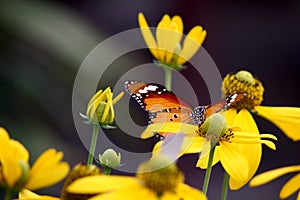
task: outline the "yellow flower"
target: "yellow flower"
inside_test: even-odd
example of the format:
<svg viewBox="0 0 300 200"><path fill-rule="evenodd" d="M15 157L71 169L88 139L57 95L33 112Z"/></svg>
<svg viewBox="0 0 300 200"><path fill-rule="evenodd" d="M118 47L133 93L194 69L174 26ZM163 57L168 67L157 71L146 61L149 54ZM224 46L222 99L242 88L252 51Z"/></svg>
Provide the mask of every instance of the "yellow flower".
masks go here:
<svg viewBox="0 0 300 200"><path fill-rule="evenodd" d="M72 199L87 199L91 197L96 194L83 195L75 194L74 194L67 192L67 187L74 181L80 178L87 176L98 175L103 173L100 170L97 166L93 165L88 166L82 163L78 163L72 170L66 179L66 180L61 191L61 198L44 195L39 195L30 191L30 190L23 189L19 194L19 200L56 200L63 199L61 200Z"/></svg>
<svg viewBox="0 0 300 200"><path fill-rule="evenodd" d="M264 89L260 81L252 76L252 74L246 71L242 70L235 74L227 74L223 80L222 89L224 96L230 95L236 93L242 92L246 92L247 96L240 101L235 104L233 109L248 111L244 113L245 118L247 113L249 112L254 113L270 121L280 128L286 135L294 141L300 141L300 136L299 132L300 128L300 108L296 107L281 107L261 106L263 99L263 95ZM247 124L246 121L241 127Z"/></svg>
<svg viewBox="0 0 300 200"><path fill-rule="evenodd" d="M289 166L276 169L265 172L254 177L250 182L250 186L253 187L262 185L275 179L283 175L294 172L299 172L299 173L290 179L283 187L280 192L279 196L282 200L283 199L287 198L293 194L293 193L298 192L297 199L298 200L300 200L300 165L297 165L293 166Z"/></svg>
<svg viewBox="0 0 300 200"><path fill-rule="evenodd" d="M0 164L1 168L0 173L0 185L3 185L7 188L12 191L18 191L25 188L26 189L35 190L47 187L52 185L62 180L66 176L69 171L69 165L65 162L60 162L63 156L63 152L58 152L54 149L49 149L39 156L39 157L35 162L31 168L28 162L29 154L26 148L22 144L15 140L11 139L5 129L0 128Z"/></svg>
<svg viewBox="0 0 300 200"><path fill-rule="evenodd" d="M157 61L158 60L161 64L170 66L176 69L180 69L182 65L186 62L195 54L202 44L206 36L206 31L200 26L196 26L189 32L184 41L182 47L180 43L183 35L183 23L181 17L177 16L177 15L171 18L167 14L163 16L161 21L158 24L156 30L156 38L154 38L149 27L147 22L143 14L139 12L138 19L139 24L144 39L150 51Z"/></svg>
<svg viewBox="0 0 300 200"><path fill-rule="evenodd" d="M106 200L110 199L137 200L143 199L152 200L158 200L179 199L192 200L197 199L202 200L206 199L205 195L201 192L183 183L184 178L182 173L175 164L164 165L165 163L169 163L170 161L168 157L158 156L143 163L139 166L137 175L136 177L122 176L105 176L105 175L85 177L74 182L69 186L68 191L72 193L84 194L97 193L103 193L97 196L95 196L90 200Z"/></svg>
<svg viewBox="0 0 300 200"><path fill-rule="evenodd" d="M88 123L96 124L96 125L100 124L103 128L104 127L110 128L109 124L113 123L114 117L114 110L113 105L123 97L124 92L122 92L113 99L113 94L111 91L110 87L108 87L103 91L104 90L99 90L90 100L88 104L87 113L86 111L86 116L82 116L87 119L88 119Z"/></svg>
<svg viewBox="0 0 300 200"><path fill-rule="evenodd" d="M231 112L226 114L226 118L234 117L232 129L228 127L224 118L221 114L213 114L199 127L194 125L177 122L173 122L150 124L142 134L142 138L143 138L153 135L153 132L173 133L184 132L186 136L182 146L181 154L197 153L201 153L196 166L203 169L207 168L208 163L209 153L213 145L216 144L215 153L213 159L213 165L220 161L226 172L230 175L230 179L229 183L230 189L234 190L238 189L247 183L257 170L257 164L256 160L260 160L262 152L260 148L257 147L263 144L274 150L276 148L273 142L265 139L271 139L276 140L276 137L270 134L258 134L257 127L250 127L247 131L236 127L235 124L241 120L241 113L238 114ZM153 148L156 152L160 150L161 141ZM248 123L253 125L253 118L249 116L247 117Z"/></svg>

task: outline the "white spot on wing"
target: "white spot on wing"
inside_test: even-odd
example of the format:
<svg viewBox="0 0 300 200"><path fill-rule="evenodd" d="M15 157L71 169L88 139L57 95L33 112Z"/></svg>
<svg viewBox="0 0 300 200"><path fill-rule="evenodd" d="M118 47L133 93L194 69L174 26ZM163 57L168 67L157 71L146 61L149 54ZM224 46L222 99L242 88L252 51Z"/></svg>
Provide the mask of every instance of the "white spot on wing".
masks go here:
<svg viewBox="0 0 300 200"><path fill-rule="evenodd" d="M148 87L147 85L144 89L144 90L153 91L157 91L155 90L159 87L154 85L150 85Z"/></svg>

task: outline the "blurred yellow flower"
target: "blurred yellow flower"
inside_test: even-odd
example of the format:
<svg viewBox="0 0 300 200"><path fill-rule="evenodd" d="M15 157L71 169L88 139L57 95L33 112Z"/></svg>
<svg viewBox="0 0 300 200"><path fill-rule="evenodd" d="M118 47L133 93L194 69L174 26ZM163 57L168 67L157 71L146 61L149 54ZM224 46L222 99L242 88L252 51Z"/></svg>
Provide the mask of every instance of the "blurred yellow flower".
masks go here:
<svg viewBox="0 0 300 200"><path fill-rule="evenodd" d="M19 195L18 199L21 200L60 200L60 198L53 197L51 196L43 195L39 195L30 191L31 190L23 189L19 194Z"/></svg>
<svg viewBox="0 0 300 200"><path fill-rule="evenodd" d="M247 114L251 112L260 116L270 121L280 128L288 137L294 141L300 141L300 136L299 132L300 128L300 107L281 107L265 106L261 106L263 99L263 95L264 89L261 82L257 79L249 72L242 70L235 74L227 74L223 80L222 89L224 96L230 95L236 93L242 92L246 92L247 96L240 101L235 104L235 108L230 108L232 109L240 111L240 110L247 111L242 113L247 119ZM244 125L248 125L245 121Z"/></svg>
<svg viewBox="0 0 300 200"><path fill-rule="evenodd" d="M183 23L181 17L176 15L171 18L169 15L165 14L160 21L157 26L156 31L156 38L154 38L149 27L147 22L143 14L139 12L138 18L138 22L144 39L150 51L156 60L157 60L162 64L170 66L176 69L180 69L182 65L186 62L195 54L202 44L206 36L206 31L200 26L195 26L188 34L185 38L182 48L181 44L181 40L183 35Z"/></svg>
<svg viewBox="0 0 300 200"><path fill-rule="evenodd" d="M257 170L256 163L252 163L253 160L260 160L260 158L262 153L257 146L258 145L264 144L275 151L276 148L273 142L265 139L277 140L276 137L270 134L259 134L256 126L252 127L248 130L244 130L234 126L237 122L241 120L241 114L231 113L226 113L226 118L234 116L236 122L232 122L233 126L229 129L224 118L221 114L217 113L210 116L206 120L200 127L194 125L177 122L156 123L150 124L142 134L142 139L153 135L153 132L172 133L184 132L186 136L183 142L181 154L200 153L200 157L196 165L196 166L206 170L208 163L209 153L212 147L216 144L215 153L213 159L213 165L220 161L225 170L230 176L229 187L233 190L237 190L249 181ZM159 151L162 142L158 142L154 148L155 153ZM248 123L253 125L253 120L250 115Z"/></svg>
<svg viewBox="0 0 300 200"><path fill-rule="evenodd" d="M113 99L113 94L111 91L110 87L108 87L103 91L104 90L99 90L90 100L88 104L87 112L86 113L86 117L89 121L89 123L96 124L96 125L100 124L103 127L105 127L112 123L114 119L114 110L113 105L123 97L124 92L122 92Z"/></svg>
<svg viewBox="0 0 300 200"><path fill-rule="evenodd" d="M21 192L19 192L19 200L60 200L58 199L65 200L71 200L75 199L78 200L83 199L87 199L91 197L96 194L83 195L75 194L74 194L67 192L67 187L74 181L80 178L87 176L99 175L103 173L102 172L97 166L93 165L88 166L82 163L78 163L72 170L69 174L64 183L63 187L61 191L61 198L44 195L39 195L29 190L25 189L21 190Z"/></svg>
<svg viewBox="0 0 300 200"><path fill-rule="evenodd" d="M29 154L26 148L22 144L15 140L11 139L5 129L0 128L0 174L0 184L4 186L11 192L17 192L23 189L37 190L38 189L47 187L52 185L62 180L66 176L69 171L69 165L65 162L60 162L63 156L63 152L58 152L54 149L49 149L42 153L39 157L35 162L31 168L28 162Z"/></svg>
<svg viewBox="0 0 300 200"><path fill-rule="evenodd" d="M277 178L286 174L295 172L299 172L286 183L285 184L281 190L279 196L281 199L285 199L298 191L297 200L300 200L300 165L296 165L294 166L289 166L276 169L265 172L258 175L253 178L250 182L250 186L253 187L262 185L267 183Z"/></svg>
<svg viewBox="0 0 300 200"><path fill-rule="evenodd" d="M105 176L105 175L85 177L74 182L69 186L68 191L72 193L82 194L101 193L100 195L92 197L91 200L123 199L138 200L144 199L151 200L158 200L179 199L192 200L197 199L202 200L206 199L205 195L201 192L183 183L184 178L182 173L175 164L164 165L163 163L169 163L169 159L155 157L143 163L139 166L137 176L135 177L112 175L114 176ZM157 167L161 165L161 168Z"/></svg>

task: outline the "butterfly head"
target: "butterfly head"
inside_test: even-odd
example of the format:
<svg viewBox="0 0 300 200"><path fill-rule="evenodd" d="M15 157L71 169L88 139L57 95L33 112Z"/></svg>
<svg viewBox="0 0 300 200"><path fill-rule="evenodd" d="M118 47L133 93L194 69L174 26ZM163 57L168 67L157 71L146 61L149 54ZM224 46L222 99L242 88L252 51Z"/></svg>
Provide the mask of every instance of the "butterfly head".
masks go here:
<svg viewBox="0 0 300 200"><path fill-rule="evenodd" d="M205 106L199 106L195 108L194 108L190 115L191 115L192 121L193 119L194 124L201 124L205 121L206 117L206 111Z"/></svg>

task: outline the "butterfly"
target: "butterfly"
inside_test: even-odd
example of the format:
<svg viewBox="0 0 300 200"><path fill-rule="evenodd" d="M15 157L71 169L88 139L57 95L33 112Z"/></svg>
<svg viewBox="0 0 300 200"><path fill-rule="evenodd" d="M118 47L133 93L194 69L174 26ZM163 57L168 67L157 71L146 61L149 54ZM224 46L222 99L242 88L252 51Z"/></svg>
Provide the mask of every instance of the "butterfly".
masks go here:
<svg viewBox="0 0 300 200"><path fill-rule="evenodd" d="M188 103L182 99L176 96L173 92L169 91L162 85L154 83L147 83L136 81L126 81L124 85L125 89L139 104L143 109L149 113L149 123L177 122L187 123L189 124L200 125L204 122L206 118L215 113L225 110L233 105L245 97L247 93L239 93L231 95L213 104L205 106L198 106L194 108Z"/></svg>

